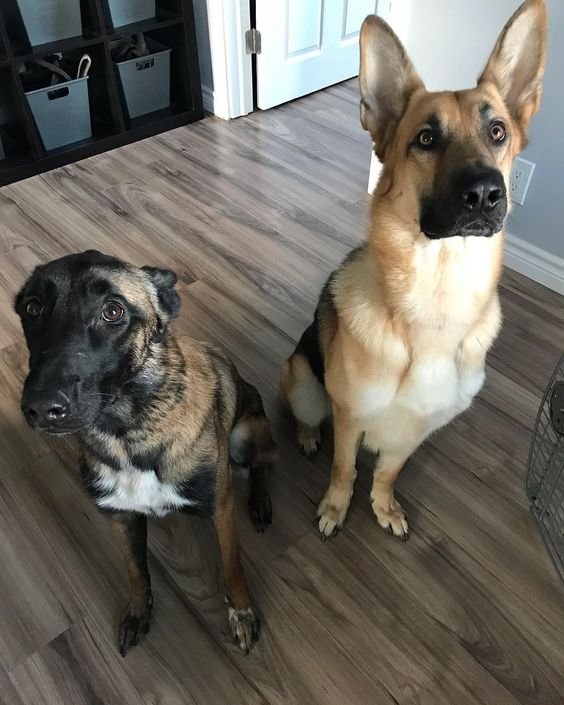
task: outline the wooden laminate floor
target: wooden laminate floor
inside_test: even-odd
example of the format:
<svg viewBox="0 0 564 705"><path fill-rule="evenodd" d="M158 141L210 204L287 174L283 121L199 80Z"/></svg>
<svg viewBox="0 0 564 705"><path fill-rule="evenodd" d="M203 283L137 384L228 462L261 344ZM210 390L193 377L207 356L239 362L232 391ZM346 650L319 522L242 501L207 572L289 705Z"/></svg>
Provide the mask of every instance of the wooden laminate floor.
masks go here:
<svg viewBox="0 0 564 705"><path fill-rule="evenodd" d="M333 541L320 543L312 519L329 477L330 442L313 462L302 457L294 446L292 425L275 398L279 367L312 315L317 295L326 275L363 236L366 220L369 141L359 126L356 83L337 86L280 108L227 123L211 119L0 190L0 704L11 705L563 705L564 701L564 592L528 510L523 484L531 431L542 390L564 346L564 299L516 274L506 271L501 285L505 324L489 360L487 384L472 409L426 443L411 459L399 482L399 493L410 517L412 537L406 545L380 531L370 509L368 464L362 462L346 529ZM18 323L10 307L15 291L35 265L66 253L93 247L144 264L172 267L179 274L184 307L175 329L226 345L240 369L262 391L283 456L273 479L274 524L264 536L255 534L245 512L244 479L238 480L244 558L254 597L265 623L261 641L249 658L241 655L228 639L217 552L211 527L204 521L177 515L151 525L150 557L156 605L152 630L146 641L122 660L116 649L116 628L127 597L126 576L107 524L80 489L72 447L31 433L22 422L18 397L27 362Z"/></svg>

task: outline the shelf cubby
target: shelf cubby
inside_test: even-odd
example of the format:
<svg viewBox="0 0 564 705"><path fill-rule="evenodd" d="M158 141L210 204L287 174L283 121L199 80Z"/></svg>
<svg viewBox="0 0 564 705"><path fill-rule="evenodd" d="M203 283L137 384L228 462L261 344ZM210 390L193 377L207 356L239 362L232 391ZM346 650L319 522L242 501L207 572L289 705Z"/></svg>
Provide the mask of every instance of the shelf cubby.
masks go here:
<svg viewBox="0 0 564 705"><path fill-rule="evenodd" d="M0 161L0 185L4 185L78 160L201 119L203 114L192 0L157 0L156 17L128 25L114 28L111 22L107 0L80 0L82 21L82 35L36 46L31 46L16 0L0 0L0 126L0 136L6 157ZM84 53L91 55L92 63L88 81L89 103L93 137L49 151L45 150L27 102L21 78L21 71L35 61L58 52L76 64ZM121 38L142 32L171 50L171 104L169 108L128 120L111 54L112 43Z"/></svg>

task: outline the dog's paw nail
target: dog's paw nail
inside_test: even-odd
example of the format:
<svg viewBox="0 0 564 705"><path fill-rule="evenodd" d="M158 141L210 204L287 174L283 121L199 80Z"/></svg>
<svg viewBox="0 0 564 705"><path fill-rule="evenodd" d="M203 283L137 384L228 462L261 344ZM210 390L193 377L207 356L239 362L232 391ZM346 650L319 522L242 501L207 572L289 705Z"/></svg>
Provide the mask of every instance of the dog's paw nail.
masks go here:
<svg viewBox="0 0 564 705"><path fill-rule="evenodd" d="M125 657L129 650L138 644L145 635L149 632L150 626L151 603L146 606L144 612L137 614L127 613L120 625L118 638L119 652L122 657Z"/></svg>
<svg viewBox="0 0 564 705"><path fill-rule="evenodd" d="M249 653L255 643L258 639L260 631L260 621L251 607L237 610L229 606L228 609L230 626L234 644L238 646L245 654Z"/></svg>
<svg viewBox="0 0 564 705"><path fill-rule="evenodd" d="M264 498L251 498L249 501L249 511L252 522L257 532L264 533L267 527L271 525L272 521L272 505L269 497Z"/></svg>

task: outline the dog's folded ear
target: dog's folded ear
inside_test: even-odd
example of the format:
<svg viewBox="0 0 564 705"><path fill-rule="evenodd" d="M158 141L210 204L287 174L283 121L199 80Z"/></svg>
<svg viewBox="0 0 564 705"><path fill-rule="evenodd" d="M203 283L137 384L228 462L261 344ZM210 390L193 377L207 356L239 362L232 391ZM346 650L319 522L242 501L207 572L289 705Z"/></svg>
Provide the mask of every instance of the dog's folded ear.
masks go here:
<svg viewBox="0 0 564 705"><path fill-rule="evenodd" d="M373 14L364 19L360 34L360 64L361 122L364 128L371 134L378 157L383 161L386 147L395 130L409 100L413 92L424 87L400 40L386 22Z"/></svg>
<svg viewBox="0 0 564 705"><path fill-rule="evenodd" d="M160 305L165 313L171 318L177 317L181 304L180 297L174 288L177 282L177 277L175 273L171 271L148 266L143 266L142 270L147 273L150 277L157 290Z"/></svg>
<svg viewBox="0 0 564 705"><path fill-rule="evenodd" d="M18 291L13 300L13 308L15 312L19 314L22 301L24 296L24 292L27 287L27 284L23 284L25 285Z"/></svg>
<svg viewBox="0 0 564 705"><path fill-rule="evenodd" d="M526 0L510 19L502 31L485 69L479 79L479 84L485 82L494 84L499 91L513 119L521 131L523 139L522 149L526 142L526 133L531 117L539 109L542 90L542 81L546 57L547 29L547 14L544 0Z"/></svg>
<svg viewBox="0 0 564 705"><path fill-rule="evenodd" d="M25 293L28 288L29 281L30 277L23 285L19 290L15 296L13 300L13 307L15 312L19 314L22 301L25 295Z"/></svg>
<svg viewBox="0 0 564 705"><path fill-rule="evenodd" d="M14 307L15 312L19 314L22 301L25 297L31 283L36 275L42 270L44 265L37 265L27 279L21 287L15 296L13 301Z"/></svg>

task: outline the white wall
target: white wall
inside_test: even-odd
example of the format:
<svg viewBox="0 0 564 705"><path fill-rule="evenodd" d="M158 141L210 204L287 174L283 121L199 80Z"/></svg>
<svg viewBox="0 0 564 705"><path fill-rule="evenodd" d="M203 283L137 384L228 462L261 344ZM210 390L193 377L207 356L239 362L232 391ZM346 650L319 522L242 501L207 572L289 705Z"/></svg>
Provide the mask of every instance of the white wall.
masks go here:
<svg viewBox="0 0 564 705"><path fill-rule="evenodd" d="M534 117L530 134L530 143L522 156L537 164L524 206L514 205L507 228L513 234L559 257L564 258L564 135L563 129L564 117L564 0L547 0L549 15L549 34L548 55L541 111Z"/></svg>
<svg viewBox="0 0 564 705"><path fill-rule="evenodd" d="M468 88L476 84L476 80L484 66L499 34L505 23L520 4L520 0L411 0L405 38L406 47L413 62L429 90L456 89ZM401 3L405 0L394 0Z"/></svg>
<svg viewBox="0 0 564 705"><path fill-rule="evenodd" d="M429 89L458 89L472 86L485 64L497 37L505 23L520 4L522 0L411 0L404 36L407 49L416 67ZM564 0L546 0L549 13L549 48L542 107L540 112L533 118L529 145L522 155L537 164L524 206L515 204L508 220L507 232L557 257L564 258L564 180L562 173L564 166L564 133L561 126L564 118Z"/></svg>

